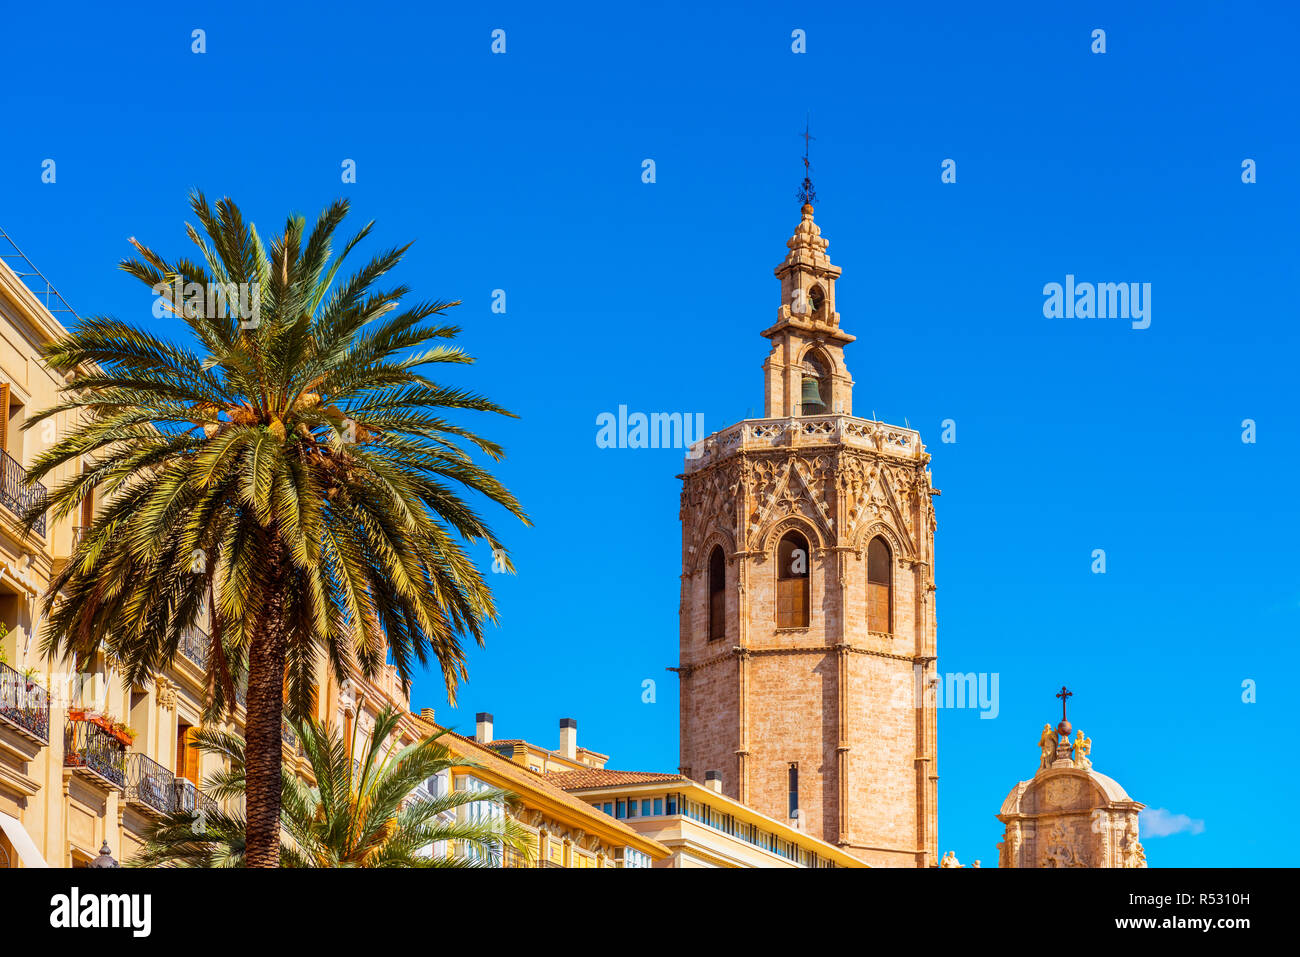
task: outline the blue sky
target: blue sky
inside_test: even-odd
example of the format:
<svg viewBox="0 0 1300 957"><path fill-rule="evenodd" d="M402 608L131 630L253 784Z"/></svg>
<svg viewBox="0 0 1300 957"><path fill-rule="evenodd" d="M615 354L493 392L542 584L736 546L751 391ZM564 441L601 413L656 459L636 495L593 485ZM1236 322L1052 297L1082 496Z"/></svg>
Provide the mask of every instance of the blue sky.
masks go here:
<svg viewBox="0 0 1300 957"><path fill-rule="evenodd" d="M994 863L1001 799L1037 766L1037 731L1058 717L1057 688L1072 687L1071 719L1093 738L1093 763L1141 801L1190 820L1180 833L1144 837L1151 865L1268 865L1296 838L1297 767L1282 750L1300 607L1300 510L1294 496L1299 434L1295 402L1298 177L1295 10L1288 4L892 5L582 7L218 3L7 10L7 134L0 155L0 223L77 309L153 323L146 289L114 269L132 235L172 255L183 251L188 190L233 196L264 232L347 195L357 223L377 219L376 245L417 240L399 276L424 297L464 299L454 316L480 363L456 376L522 414L479 425L509 449L499 473L533 515L534 529L498 521L520 574L494 577L503 623L471 657L471 679L452 710L435 676L417 682L412 702L467 730L479 709L495 712L498 734L555 745L559 717L577 717L580 743L611 753L614 768L673 769L677 762L677 636L680 451L597 449L595 416L618 409L703 413L707 432L762 413L761 361L780 289L771 274L797 221L802 123L811 110L818 221L843 272L838 292L858 412L919 428L930 450L938 500L937 564L940 670L999 674L999 716L951 709L940 714L940 849ZM1044 318L1042 286L1070 274L1082 281L1152 283L1152 324ZM956 160L957 183L940 183L940 163ZM341 183L342 160L356 160L357 183ZM495 28L506 30L506 54L489 52ZM492 290L506 290L506 314L491 313ZM206 54L190 52L194 28L206 30ZM942 420L956 421L956 443L940 443ZM806 30L807 53L791 52L792 30ZM1106 53L1089 52L1095 28L1106 30ZM657 702L642 704L643 679L657 681ZM1091 573L1095 548L1106 550L1107 574ZM1241 182L1244 159L1256 161L1258 183ZM1257 681L1257 704L1242 703L1244 680ZM56 160L56 182L40 181L44 159ZM1257 442L1242 443L1245 418L1256 420ZM656 161L656 183L640 179L645 158Z"/></svg>

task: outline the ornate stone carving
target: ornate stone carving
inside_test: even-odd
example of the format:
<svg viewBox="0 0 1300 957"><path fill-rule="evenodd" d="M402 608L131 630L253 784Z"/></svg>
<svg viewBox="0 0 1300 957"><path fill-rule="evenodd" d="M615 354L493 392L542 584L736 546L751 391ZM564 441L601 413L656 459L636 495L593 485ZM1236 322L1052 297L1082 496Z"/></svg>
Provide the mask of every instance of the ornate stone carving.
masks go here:
<svg viewBox="0 0 1300 957"><path fill-rule="evenodd" d="M1087 757L1092 743L1080 731L1072 746L1068 737L1058 741L1057 731L1046 724L1040 736L1040 764L1032 779L1019 782L1007 796L997 817L1006 825L1003 840L999 847L1001 867L1145 867L1145 856L1138 841L1138 816L1144 805L1131 799L1118 783L1093 769ZM1072 731L1063 717L1061 726ZM1072 747L1076 758L1069 758Z"/></svg>
<svg viewBox="0 0 1300 957"><path fill-rule="evenodd" d="M1063 821L1057 821L1051 828L1040 859L1039 866L1049 868L1082 867L1088 866L1087 862L1079 857L1075 848L1073 838Z"/></svg>
<svg viewBox="0 0 1300 957"><path fill-rule="evenodd" d="M174 710L177 704L177 686L167 678L159 676L155 678L155 687L158 705L162 708Z"/></svg>
<svg viewBox="0 0 1300 957"><path fill-rule="evenodd" d="M1047 781L1043 788L1043 795L1047 803L1058 808L1073 808L1079 801L1083 792L1082 782L1076 778L1070 777L1058 777Z"/></svg>
<svg viewBox="0 0 1300 957"><path fill-rule="evenodd" d="M1050 724L1045 724L1039 740L1040 752L1040 770L1048 768L1054 760L1058 743L1059 737Z"/></svg>
<svg viewBox="0 0 1300 957"><path fill-rule="evenodd" d="M1085 737L1083 731L1078 729L1073 745L1073 763L1075 767L1086 770L1093 766L1088 756L1091 750L1091 740Z"/></svg>

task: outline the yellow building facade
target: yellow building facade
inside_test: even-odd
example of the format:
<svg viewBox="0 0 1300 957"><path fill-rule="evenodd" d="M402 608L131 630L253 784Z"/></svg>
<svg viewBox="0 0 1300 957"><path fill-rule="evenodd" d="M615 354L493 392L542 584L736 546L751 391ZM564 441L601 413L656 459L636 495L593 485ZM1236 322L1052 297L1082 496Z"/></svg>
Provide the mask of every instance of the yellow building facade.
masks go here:
<svg viewBox="0 0 1300 957"><path fill-rule="evenodd" d="M105 845L116 861L127 862L139 851L149 824L166 812L214 806L201 787L220 759L187 746L203 722L209 639L199 628L183 638L178 654L164 672L142 685L127 685L111 660L101 653L80 674L40 654L40 603L52 578L72 554L81 529L93 521L93 503L79 515L57 523L48 515L30 534L19 528L19 514L46 489L27 479L27 469L69 424L63 420L24 431L23 422L36 411L55 405L63 379L40 360L41 348L67 331L57 317L75 315L50 284L0 230L0 445L3 483L0 487L0 784L0 867L80 867L91 862ZM502 866L644 867L669 858L669 849L544 780L543 776L468 738L448 733L443 740L466 763L449 776L450 787L501 787L513 795L505 809L533 835L534 854L501 859ZM430 713L411 715L408 690L390 665L369 681L356 675L341 687L321 666L316 718L365 733L382 707L396 707L403 712L396 748L441 731ZM283 729L285 771L310 779L310 769L287 724ZM242 734L245 713L241 700L221 729ZM52 477L57 484L70 477L66 468Z"/></svg>
<svg viewBox="0 0 1300 957"><path fill-rule="evenodd" d="M57 523L48 515L28 534L19 527L18 516L29 502L46 494L44 486L26 480L28 466L69 424L61 418L24 431L23 422L37 411L55 405L63 379L40 360L41 348L66 332L56 316L73 315L51 285L8 238L0 232L0 417L3 424L3 485L0 489L0 678L0 866L78 867L94 859L105 844L118 861L130 860L140 846L148 824L163 813L212 805L200 786L214 759L186 746L201 723L209 639L199 630L186 636L172 665L145 685L127 686L113 663L100 653L82 672L41 655L40 603L51 579L72 553L81 530L93 520L93 503L79 514ZM300 764L293 734L285 727L285 755L290 769ZM242 731L243 706L223 725L227 730ZM71 477L66 467L52 477L57 484Z"/></svg>

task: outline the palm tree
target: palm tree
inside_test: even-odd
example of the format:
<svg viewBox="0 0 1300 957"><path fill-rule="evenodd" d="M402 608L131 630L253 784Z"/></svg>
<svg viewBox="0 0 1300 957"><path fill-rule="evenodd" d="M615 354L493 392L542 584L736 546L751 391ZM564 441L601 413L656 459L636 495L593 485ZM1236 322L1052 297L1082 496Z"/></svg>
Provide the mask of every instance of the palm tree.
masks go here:
<svg viewBox="0 0 1300 957"><path fill-rule="evenodd" d="M530 834L508 815L474 821L456 811L485 801L502 806L510 796L500 790L449 790L443 797L411 798L414 788L441 771L475 766L470 761L454 758L439 734L394 752L387 743L400 718L391 708L378 716L363 753L354 763L354 742L344 742L331 727L313 721L294 725L317 783L313 788L294 776L284 776L281 818L280 867L495 867L504 846L530 857L534 851ZM130 863L139 866L244 867L246 822L239 814L179 811L150 826L143 851ZM224 757L230 768L210 776L204 787L213 797L241 799L246 793L244 741L234 735L206 729L196 735L197 748ZM450 849L444 856L433 857L434 846L445 843Z"/></svg>
<svg viewBox="0 0 1300 957"><path fill-rule="evenodd" d="M448 341L460 330L431 322L457 302L416 302L399 308L408 287L375 285L400 262L409 245L380 252L348 278L335 282L344 259L372 230L368 223L332 258L332 236L349 209L345 200L325 208L308 235L302 217L291 217L269 249L229 197L212 207L198 191L190 201L202 231L186 224L200 258L169 260L132 239L139 256L121 264L188 328L193 340L183 345L112 317L85 318L43 352L49 365L72 373L57 404L26 423L67 414L75 425L33 463L33 481L68 463L77 472L25 515L30 526L48 505L56 522L72 514L92 493L104 501L96 518L45 596L46 653L83 663L102 648L114 656L132 683L146 678L174 658L182 632L210 618L209 714L233 709L235 682L246 677L248 865L276 867L280 813L281 716L306 717L321 655L340 681L352 666L371 676L390 658L404 681L430 660L438 662L451 698L465 673L464 635L482 644L483 624L497 620L491 592L463 546L485 540L506 569L513 567L497 537L462 496L462 490L479 493L528 523L515 497L469 455L468 446L499 460L501 448L443 417L450 409L512 414L480 395L436 384L429 367L474 361Z"/></svg>

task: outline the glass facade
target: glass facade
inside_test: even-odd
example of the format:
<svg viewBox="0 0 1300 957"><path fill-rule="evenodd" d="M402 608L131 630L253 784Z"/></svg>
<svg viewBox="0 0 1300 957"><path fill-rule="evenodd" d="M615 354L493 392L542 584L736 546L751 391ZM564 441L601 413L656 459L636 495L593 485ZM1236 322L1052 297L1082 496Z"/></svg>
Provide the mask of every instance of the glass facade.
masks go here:
<svg viewBox="0 0 1300 957"><path fill-rule="evenodd" d="M685 816L711 828L806 867L838 867L836 863L756 825L738 820L732 815L679 793L670 793L656 797L618 800L611 802L592 802L595 808L620 819L642 816Z"/></svg>

